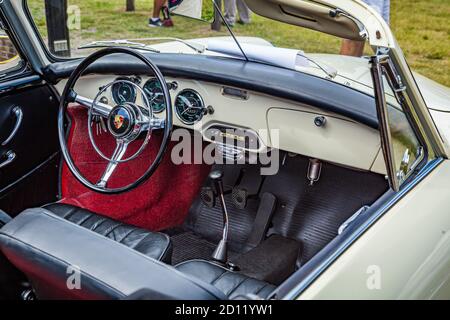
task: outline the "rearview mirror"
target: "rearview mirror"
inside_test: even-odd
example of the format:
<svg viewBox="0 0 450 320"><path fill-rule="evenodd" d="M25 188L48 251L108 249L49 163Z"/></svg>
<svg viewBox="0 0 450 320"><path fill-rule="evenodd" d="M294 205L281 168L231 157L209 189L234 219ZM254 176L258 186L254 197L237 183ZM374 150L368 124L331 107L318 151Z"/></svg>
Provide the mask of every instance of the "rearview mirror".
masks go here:
<svg viewBox="0 0 450 320"><path fill-rule="evenodd" d="M214 7L213 0L168 0L169 10L172 15L177 15L199 20L210 22L214 21Z"/></svg>

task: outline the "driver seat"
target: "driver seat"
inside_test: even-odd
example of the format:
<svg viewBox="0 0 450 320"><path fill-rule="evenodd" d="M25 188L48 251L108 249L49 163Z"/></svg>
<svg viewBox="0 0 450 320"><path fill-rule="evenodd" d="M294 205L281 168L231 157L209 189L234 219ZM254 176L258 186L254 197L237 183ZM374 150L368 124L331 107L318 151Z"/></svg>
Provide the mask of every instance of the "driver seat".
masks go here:
<svg viewBox="0 0 450 320"><path fill-rule="evenodd" d="M71 205L58 203L54 203L44 206L43 208L62 218L115 241L135 250L151 258L162 261L169 264L171 263L172 250L172 244L169 236L165 234L157 232L151 232L147 230L119 222L97 214L85 209Z"/></svg>
<svg viewBox="0 0 450 320"><path fill-rule="evenodd" d="M216 300L233 299L249 295L267 298L275 288L273 285L246 276L206 261L198 260L187 261L174 267L160 261L169 259L171 247L170 241L166 235L150 232L134 227L122 224L77 207L59 204L52 204L44 207L26 210L0 228L0 250L13 265L27 276L38 299L123 299L132 297L144 290L146 299Z"/></svg>
<svg viewBox="0 0 450 320"><path fill-rule="evenodd" d="M58 204L53 204L41 208L27 209L9 222L0 229L0 250L13 265L28 277L37 299L124 299L144 289L148 298L155 299L227 299L224 293L212 285L184 274L158 260L170 255L170 240L163 234L150 232L134 227L122 224L80 208Z"/></svg>

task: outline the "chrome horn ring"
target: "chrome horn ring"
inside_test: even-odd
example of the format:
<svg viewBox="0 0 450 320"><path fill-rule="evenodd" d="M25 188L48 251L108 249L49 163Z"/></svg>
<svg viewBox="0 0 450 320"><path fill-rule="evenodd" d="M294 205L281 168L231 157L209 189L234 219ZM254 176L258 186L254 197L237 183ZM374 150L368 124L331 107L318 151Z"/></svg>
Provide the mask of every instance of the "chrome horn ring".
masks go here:
<svg viewBox="0 0 450 320"><path fill-rule="evenodd" d="M109 162L123 163L133 160L141 154L150 141L153 128L152 124L153 114L153 110L149 101L144 91L141 87L130 81L120 79L112 82L103 87L97 94L95 98L92 102L88 110L88 128L89 138L92 145L97 154L105 160ZM107 120L107 124L109 131L116 139L116 144L122 143L126 146L140 136L142 132L147 131L146 135L139 149L132 155L127 158L114 160L114 152L110 159L105 155L96 144L91 124L95 115L94 106L99 103L101 98L106 91L115 84L121 82L126 83L135 87L141 95L147 114L144 114L140 106L134 103L128 102L121 103L113 108L109 114ZM117 117L122 117L121 122L118 121Z"/></svg>

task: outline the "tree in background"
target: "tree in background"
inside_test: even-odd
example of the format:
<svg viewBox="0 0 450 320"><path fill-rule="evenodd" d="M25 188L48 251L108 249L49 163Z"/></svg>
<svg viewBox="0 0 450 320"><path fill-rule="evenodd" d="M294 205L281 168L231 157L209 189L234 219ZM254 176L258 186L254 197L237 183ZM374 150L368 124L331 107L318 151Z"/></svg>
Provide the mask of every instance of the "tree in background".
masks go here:
<svg viewBox="0 0 450 320"><path fill-rule="evenodd" d="M126 10L127 12L131 11L135 11L135 0L126 0Z"/></svg>

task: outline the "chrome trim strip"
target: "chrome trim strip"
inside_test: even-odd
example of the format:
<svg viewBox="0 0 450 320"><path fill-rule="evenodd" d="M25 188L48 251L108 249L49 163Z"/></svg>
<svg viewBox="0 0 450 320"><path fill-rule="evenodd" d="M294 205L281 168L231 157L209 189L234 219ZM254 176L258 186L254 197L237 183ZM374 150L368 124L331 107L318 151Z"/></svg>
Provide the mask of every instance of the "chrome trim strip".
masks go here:
<svg viewBox="0 0 450 320"><path fill-rule="evenodd" d="M363 223L352 232L344 241L339 243L331 256L327 257L324 261L320 262L305 278L286 294L278 299L287 300L297 299L300 294L311 285L313 281L317 279L340 255L372 225L390 209L395 204L400 200L414 187L419 183L432 171L441 163L444 161L443 158L438 158L429 162L410 183L406 184L403 188L390 199L380 208L375 212ZM303 268L310 263L308 262Z"/></svg>
<svg viewBox="0 0 450 320"><path fill-rule="evenodd" d="M6 158L3 162L0 163L0 168L1 168L5 167L10 164L15 160L16 156L15 152L14 152L11 150L5 154Z"/></svg>
<svg viewBox="0 0 450 320"><path fill-rule="evenodd" d="M12 110L12 112L16 118L16 121L12 131L8 137L7 136L6 140L0 145L5 146L13 139L20 127L23 120L23 113L22 109L18 106L15 106Z"/></svg>

